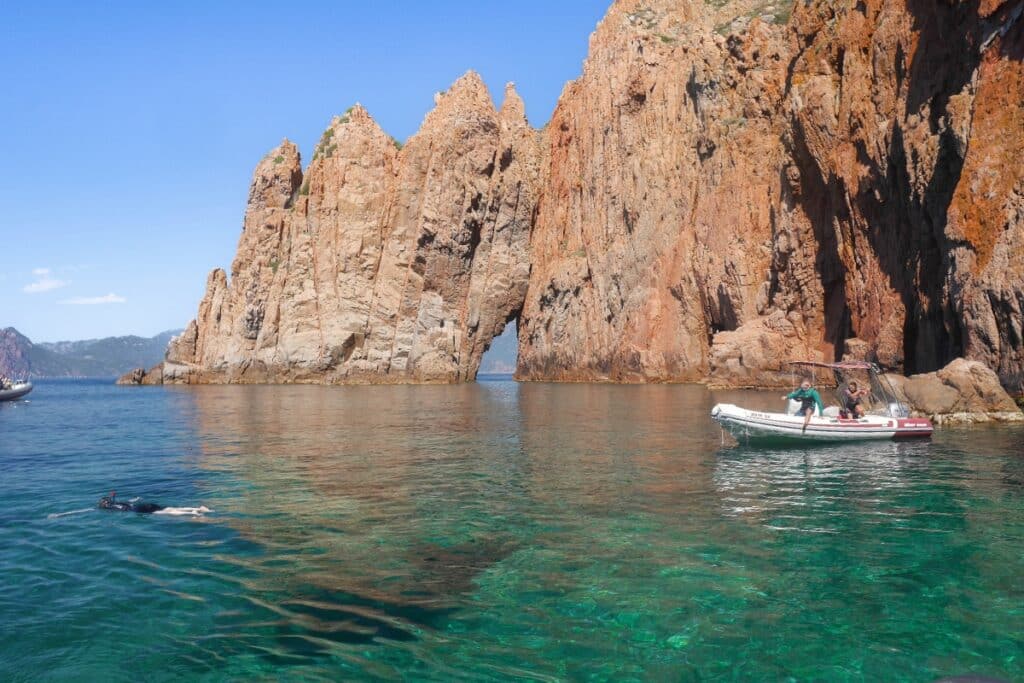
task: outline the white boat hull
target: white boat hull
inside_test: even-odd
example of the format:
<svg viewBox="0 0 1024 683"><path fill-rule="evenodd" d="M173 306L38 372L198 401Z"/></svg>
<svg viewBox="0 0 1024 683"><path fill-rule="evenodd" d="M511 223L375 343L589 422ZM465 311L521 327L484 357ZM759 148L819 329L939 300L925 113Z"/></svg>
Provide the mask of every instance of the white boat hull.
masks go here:
<svg viewBox="0 0 1024 683"><path fill-rule="evenodd" d="M0 390L0 401L16 400L27 394L33 389L33 385L29 382L22 382L16 383L10 389Z"/></svg>
<svg viewBox="0 0 1024 683"><path fill-rule="evenodd" d="M872 415L857 419L813 415L805 429L803 416L749 410L730 404L718 404L712 409L711 417L740 441L759 440L786 440L824 442L925 438L931 436L933 429L930 421L923 418L900 418Z"/></svg>

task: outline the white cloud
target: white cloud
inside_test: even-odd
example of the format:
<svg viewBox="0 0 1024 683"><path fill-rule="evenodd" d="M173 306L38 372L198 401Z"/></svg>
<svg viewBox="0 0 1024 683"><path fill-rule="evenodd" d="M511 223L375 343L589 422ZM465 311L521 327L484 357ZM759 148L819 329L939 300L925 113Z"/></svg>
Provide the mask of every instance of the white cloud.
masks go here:
<svg viewBox="0 0 1024 683"><path fill-rule="evenodd" d="M110 293L104 296L92 297L76 297L60 301L59 304L74 305L90 305L113 304L122 304L126 302L126 298L113 293Z"/></svg>
<svg viewBox="0 0 1024 683"><path fill-rule="evenodd" d="M32 270L32 275L36 276L36 281L24 286L23 291L30 294L41 293L61 288L70 284L70 282L53 278L50 276L51 270L48 268L36 268Z"/></svg>

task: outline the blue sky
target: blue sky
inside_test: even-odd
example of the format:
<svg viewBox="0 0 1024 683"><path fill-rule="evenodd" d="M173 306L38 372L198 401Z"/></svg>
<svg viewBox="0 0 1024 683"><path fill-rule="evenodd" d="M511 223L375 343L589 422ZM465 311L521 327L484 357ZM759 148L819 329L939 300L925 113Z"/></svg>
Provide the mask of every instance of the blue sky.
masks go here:
<svg viewBox="0 0 1024 683"><path fill-rule="evenodd" d="M300 144L305 159L331 117L359 100L387 131L402 140L415 132L438 92L470 68L478 71L498 98L506 81L515 81L534 126L545 124L565 83L579 75L590 35L611 0L518 0L514 3L452 0L447 2L158 3L9 3L2 8L0 139L4 160L0 167L0 327L14 326L37 342L131 334L149 335L183 326L194 316L209 270L230 265L238 237L251 173L258 160L285 136Z"/></svg>

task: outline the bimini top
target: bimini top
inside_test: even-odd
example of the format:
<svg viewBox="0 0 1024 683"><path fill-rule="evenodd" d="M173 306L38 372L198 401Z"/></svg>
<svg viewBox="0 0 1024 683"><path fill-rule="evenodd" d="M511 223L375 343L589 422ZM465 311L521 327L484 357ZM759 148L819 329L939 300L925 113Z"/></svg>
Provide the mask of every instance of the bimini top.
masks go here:
<svg viewBox="0 0 1024 683"><path fill-rule="evenodd" d="M791 361L789 365L808 366L844 370L871 370L875 369L874 364L862 361L843 362L835 363L828 363L809 361Z"/></svg>

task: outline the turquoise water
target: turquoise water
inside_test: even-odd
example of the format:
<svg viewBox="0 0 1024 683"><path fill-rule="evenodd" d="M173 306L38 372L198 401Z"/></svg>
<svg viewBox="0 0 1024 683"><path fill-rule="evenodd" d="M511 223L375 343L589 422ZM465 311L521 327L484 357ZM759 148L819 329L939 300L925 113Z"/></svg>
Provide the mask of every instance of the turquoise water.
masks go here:
<svg viewBox="0 0 1024 683"><path fill-rule="evenodd" d="M684 386L518 385L507 380L452 387L254 387L120 388L101 382L41 382L28 403L0 405L0 680L614 680L930 680L970 672L1021 681L1024 670L1024 428L942 429L931 442L846 445L771 451L726 445L707 413L718 400L774 407L777 395L720 393ZM216 511L201 518L174 518L90 510L109 489L171 506L207 505Z"/></svg>

